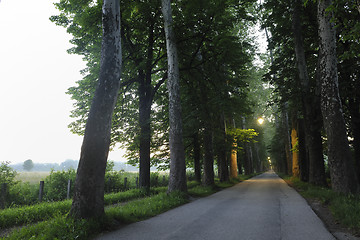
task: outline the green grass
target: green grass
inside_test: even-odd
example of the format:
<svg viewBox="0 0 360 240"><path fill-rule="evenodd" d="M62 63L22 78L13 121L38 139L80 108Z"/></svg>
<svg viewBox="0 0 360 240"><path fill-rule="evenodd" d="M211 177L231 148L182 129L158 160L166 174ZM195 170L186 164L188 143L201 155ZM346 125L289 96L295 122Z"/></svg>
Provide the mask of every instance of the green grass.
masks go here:
<svg viewBox="0 0 360 240"><path fill-rule="evenodd" d="M65 217L71 208L71 200L51 203L44 203L26 207L16 208L9 208L0 212L0 224L1 228L5 228L25 224L31 224L13 232L5 239L88 239L105 230L110 230L117 225L113 223L131 223L143 220L152 217L188 202L189 196L202 197L210 195L223 188L230 187L242 180L240 178L224 183L216 182L215 186L211 187L204 187L194 181L188 182L188 194L177 192L166 194L167 187L162 187L152 188L150 194L141 190L135 189L123 192L108 194L104 196L105 205L108 205L105 210L105 217L101 219L91 220L76 220ZM112 205L121 202L126 202L126 204L118 205Z"/></svg>
<svg viewBox="0 0 360 240"><path fill-rule="evenodd" d="M123 223L130 223L146 219L188 202L186 195L182 193L174 193L170 194L160 193L156 195L133 201L123 206L111 207L106 209L106 215L103 219L91 220L74 220L63 215L55 217L55 218L32 225L24 227L11 233L6 239L12 239L16 240L25 239L89 239L89 237L93 236L110 227L115 220L120 221Z"/></svg>
<svg viewBox="0 0 360 240"><path fill-rule="evenodd" d="M282 177L291 183L299 192L303 197L310 199L316 199L320 201L329 207L335 219L339 222L344 226L352 229L360 233L360 196L348 195L343 194L334 192L330 188L315 186L311 184L300 181L298 178Z"/></svg>
<svg viewBox="0 0 360 240"><path fill-rule="evenodd" d="M59 216L66 215L69 211L71 207L71 200L64 200L66 201L52 202L47 202L36 204L30 206L26 206L10 208L5 209L0 211L0 229L26 224L33 223L50 219ZM108 194L104 196L104 205L110 205L135 199L146 197L148 194L141 190L137 189L133 189L128 191ZM165 192L164 187L151 189L150 194L156 194L160 192Z"/></svg>

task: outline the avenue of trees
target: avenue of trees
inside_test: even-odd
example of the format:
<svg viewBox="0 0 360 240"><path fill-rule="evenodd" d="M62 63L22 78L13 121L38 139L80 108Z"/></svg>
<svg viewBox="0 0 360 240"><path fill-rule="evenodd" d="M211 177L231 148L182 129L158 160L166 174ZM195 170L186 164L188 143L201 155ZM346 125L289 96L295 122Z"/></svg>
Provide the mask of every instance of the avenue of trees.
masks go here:
<svg viewBox="0 0 360 240"><path fill-rule="evenodd" d="M318 185L326 185L326 173L331 179L331 185L335 191L347 193L357 193L359 189L360 170L359 165L360 161L359 128L359 95L356 90L359 86L359 38L360 16L359 1L328 0L310 1L294 0L290 1L279 1L267 0L262 6L262 27L268 31L269 48L271 53L271 71L265 76L276 89L274 105L277 109L278 125L271 149L272 158L275 159L278 171L285 172L299 177L303 180Z"/></svg>
<svg viewBox="0 0 360 240"><path fill-rule="evenodd" d="M358 192L360 167L360 130L357 123L360 119L359 99L356 87L359 81L359 32L359 2L353 1L335 0L303 1L299 0L285 1L268 0L260 4L255 0L188 0L170 1L89 0L75 1L61 0L56 5L61 14L50 18L56 24L66 28L73 37L70 53L82 55L88 66L82 72L84 77L67 91L75 102L71 115L75 121L69 125L71 131L84 136L75 186L75 191L71 215L80 218L89 218L103 215L104 177L108 151L119 145L126 149L129 163L139 165L139 187L149 190L150 184L150 166L156 166L160 169L170 169L168 192L177 191L186 192L186 167L193 168L197 180L208 186L213 186L216 170L220 181L226 181L240 173L261 172L269 167L266 150L271 155L272 163L277 170L298 176L303 180L319 185L326 185L326 168L330 169L332 187L339 192L354 193ZM258 21L267 35L269 55L260 56L264 61L264 66L255 64L256 44L250 32ZM267 126L257 126L256 119L261 116L266 116ZM274 132L270 143L269 132Z"/></svg>

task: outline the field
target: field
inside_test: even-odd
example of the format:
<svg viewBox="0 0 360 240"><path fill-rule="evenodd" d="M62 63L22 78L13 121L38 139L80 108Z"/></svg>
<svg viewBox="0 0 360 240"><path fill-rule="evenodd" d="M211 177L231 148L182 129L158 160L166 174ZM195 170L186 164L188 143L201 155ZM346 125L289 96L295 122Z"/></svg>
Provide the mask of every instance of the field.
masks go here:
<svg viewBox="0 0 360 240"><path fill-rule="evenodd" d="M25 182L29 182L31 184L36 184L43 180L45 180L43 179L51 173L49 172L16 172L19 174L16 176L16 180Z"/></svg>

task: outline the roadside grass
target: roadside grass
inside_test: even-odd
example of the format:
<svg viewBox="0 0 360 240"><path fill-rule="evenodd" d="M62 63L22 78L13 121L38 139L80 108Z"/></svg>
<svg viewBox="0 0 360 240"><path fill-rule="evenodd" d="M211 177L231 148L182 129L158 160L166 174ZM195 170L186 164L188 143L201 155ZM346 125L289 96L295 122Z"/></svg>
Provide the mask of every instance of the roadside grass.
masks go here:
<svg viewBox="0 0 360 240"><path fill-rule="evenodd" d="M15 207L0 211L0 229L4 229L10 227L28 224L10 233L7 237L3 239L88 239L104 231L113 229L117 227L119 223L127 224L143 220L152 217L176 207L189 202L189 195L193 197L204 197L212 194L221 189L232 186L240 181L240 178L224 183L220 183L216 181L215 187L205 187L194 181L188 182L188 195L180 192L176 192L169 194L166 193L167 187L159 187L151 189L150 195L143 191L136 189L118 193L106 194L104 198L106 207L105 212L105 217L101 219L85 220L75 220L66 216L69 211L71 206L71 200L49 203L44 203L15 209ZM124 203L119 205L113 205L117 203Z"/></svg>
<svg viewBox="0 0 360 240"><path fill-rule="evenodd" d="M289 182L304 198L313 199L319 200L323 204L328 206L333 215L336 220L346 227L355 230L356 232L360 232L360 195L355 196L353 195L347 195L339 193L334 192L329 188L324 187L320 187L307 183L301 181L297 178L291 177L284 177L283 175L284 180Z"/></svg>
<svg viewBox="0 0 360 240"><path fill-rule="evenodd" d="M3 229L11 227L34 223L41 221L47 220L59 216L66 215L69 211L71 207L72 201L70 200L64 200L66 201L50 202L46 202L32 205L28 206L9 208L0 211L0 229ZM133 189L128 191L108 194L104 195L104 202L105 206L145 197L149 194L144 191L137 189ZM160 192L164 192L167 190L159 187L151 190L150 194L156 194Z"/></svg>

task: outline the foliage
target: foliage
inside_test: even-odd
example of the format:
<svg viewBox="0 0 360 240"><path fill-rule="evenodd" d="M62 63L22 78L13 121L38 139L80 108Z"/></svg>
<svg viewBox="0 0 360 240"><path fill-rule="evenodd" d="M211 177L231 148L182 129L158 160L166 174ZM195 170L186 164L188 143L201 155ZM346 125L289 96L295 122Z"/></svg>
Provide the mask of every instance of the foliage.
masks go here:
<svg viewBox="0 0 360 240"><path fill-rule="evenodd" d="M239 143L244 143L248 142L255 141L254 137L258 136L258 133L254 130L256 129L250 129L232 128L228 128L226 131L227 135L231 138L229 139L234 139Z"/></svg>
<svg viewBox="0 0 360 240"><path fill-rule="evenodd" d="M18 182L10 187L8 195L6 199L7 205L12 207L16 206L27 205L35 204L38 200L39 189L39 185L37 184L31 184L28 182L24 182L18 181Z"/></svg>
<svg viewBox="0 0 360 240"><path fill-rule="evenodd" d="M15 184L16 183L15 178L17 174L18 173L9 166L10 163L8 162L2 162L0 165L0 184L2 184L4 183L8 185L8 187Z"/></svg>
<svg viewBox="0 0 360 240"><path fill-rule="evenodd" d="M71 169L67 170L57 171L51 170L50 175L45 178L44 183L44 200L53 201L57 201L66 199L67 195L67 191L68 181L69 179L73 183L75 182L76 174L75 170L74 169ZM73 194L73 187L70 192L70 196L74 195Z"/></svg>
<svg viewBox="0 0 360 240"><path fill-rule="evenodd" d="M33 161L31 159L27 159L29 160L24 161L23 165L23 169L27 171L31 171L33 169L34 165Z"/></svg>

